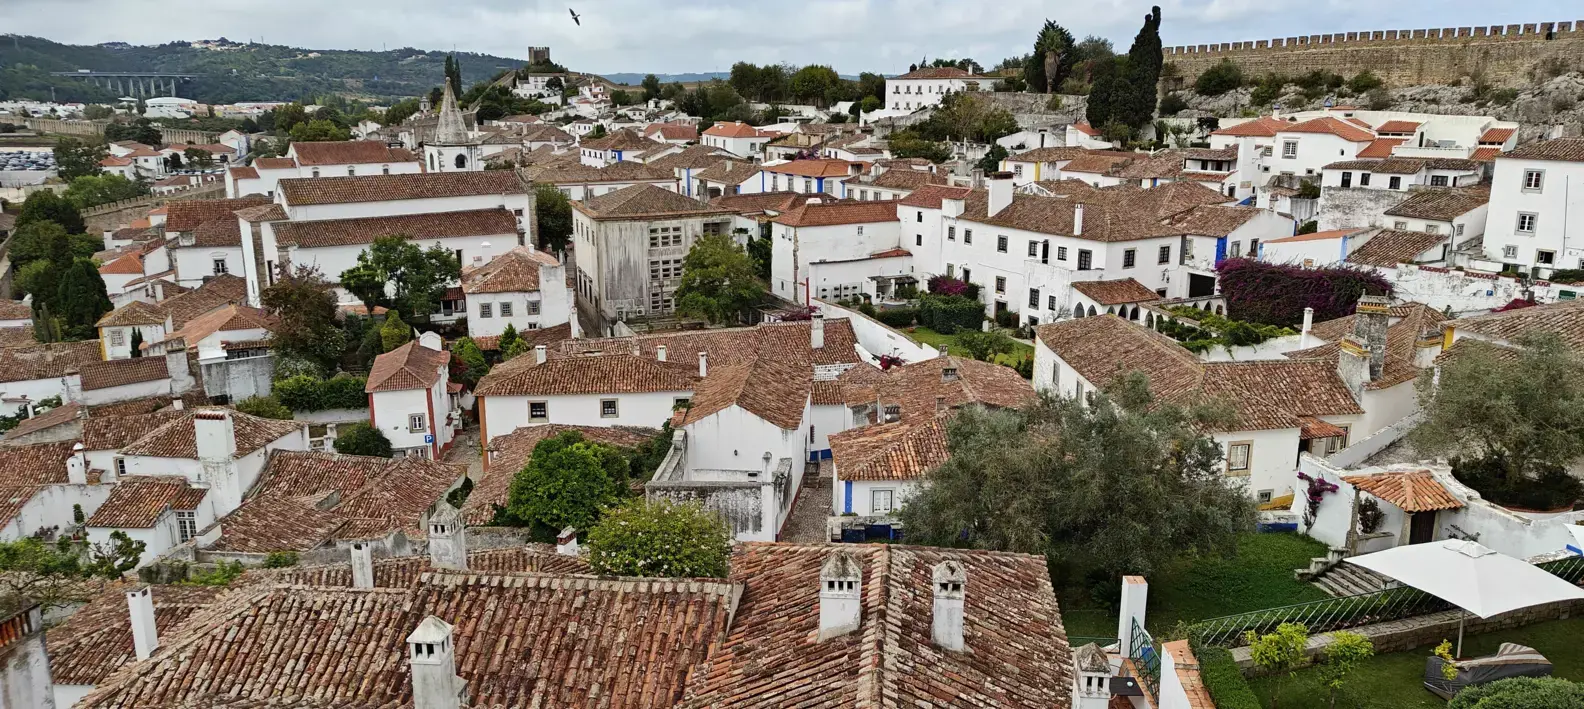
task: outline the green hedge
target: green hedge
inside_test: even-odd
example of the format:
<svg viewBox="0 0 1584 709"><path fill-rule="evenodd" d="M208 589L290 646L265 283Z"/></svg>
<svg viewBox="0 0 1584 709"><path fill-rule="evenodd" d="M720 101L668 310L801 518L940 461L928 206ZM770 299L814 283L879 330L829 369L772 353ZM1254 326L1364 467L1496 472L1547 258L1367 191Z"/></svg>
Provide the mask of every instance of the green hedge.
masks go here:
<svg viewBox="0 0 1584 709"><path fill-rule="evenodd" d="M273 383L273 395L280 403L293 411L304 412L338 409L362 409L368 407L368 398L365 392L366 378L342 375L327 380L322 380L306 375L298 375Z"/></svg>
<svg viewBox="0 0 1584 709"><path fill-rule="evenodd" d="M1217 709L1262 709L1261 704L1234 660L1229 650L1214 646L1197 648L1194 652L1199 664L1201 681L1209 692Z"/></svg>
<svg viewBox="0 0 1584 709"><path fill-rule="evenodd" d="M985 318L984 306L976 300L962 296L927 295L922 298L918 312L918 320L920 324L945 335L955 334L960 329L979 331Z"/></svg>
<svg viewBox="0 0 1584 709"><path fill-rule="evenodd" d="M896 308L877 311L875 319L891 328L903 328L913 326L918 315L918 310L914 308Z"/></svg>

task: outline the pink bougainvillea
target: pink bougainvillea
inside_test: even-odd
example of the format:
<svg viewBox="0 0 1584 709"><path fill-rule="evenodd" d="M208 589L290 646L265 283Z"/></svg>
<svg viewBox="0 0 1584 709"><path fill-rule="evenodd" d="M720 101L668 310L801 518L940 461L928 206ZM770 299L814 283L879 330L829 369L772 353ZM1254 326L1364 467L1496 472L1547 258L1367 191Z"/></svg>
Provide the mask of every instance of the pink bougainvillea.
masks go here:
<svg viewBox="0 0 1584 709"><path fill-rule="evenodd" d="M1311 268L1290 264L1275 264L1249 258L1230 258L1217 265L1221 293L1227 304L1227 317L1252 323L1296 327L1302 323L1304 307L1313 307L1315 323L1351 315L1361 295L1390 295L1391 285L1378 272L1351 266Z"/></svg>

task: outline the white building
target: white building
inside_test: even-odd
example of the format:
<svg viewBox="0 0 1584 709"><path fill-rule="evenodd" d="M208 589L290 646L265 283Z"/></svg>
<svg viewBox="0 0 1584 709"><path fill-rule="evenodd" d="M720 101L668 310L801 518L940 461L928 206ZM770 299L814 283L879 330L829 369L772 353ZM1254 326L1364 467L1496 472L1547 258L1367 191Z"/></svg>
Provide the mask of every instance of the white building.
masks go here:
<svg viewBox="0 0 1584 709"><path fill-rule="evenodd" d="M677 149L669 144L646 138L633 129L615 130L602 138L582 140L578 148L581 162L590 167L599 168L626 161L644 162L661 157Z"/></svg>
<svg viewBox="0 0 1584 709"><path fill-rule="evenodd" d="M428 171L434 173L479 171L484 169L484 156L480 142L471 136L451 90L450 82L445 82L442 104L434 133L424 144L424 161Z"/></svg>
<svg viewBox="0 0 1584 709"><path fill-rule="evenodd" d="M547 424L594 426L630 426L657 428L670 419L675 409L690 403L698 380L707 369L707 355L677 352L675 359L663 348L654 357L619 353L578 355L557 353L552 358L543 344L533 351L497 366L477 386L481 426L492 439L523 427Z"/></svg>
<svg viewBox="0 0 1584 709"><path fill-rule="evenodd" d="M752 159L761 155L764 145L781 134L762 130L739 121L733 122L718 122L701 133L699 142L704 145L725 150L738 157Z"/></svg>
<svg viewBox="0 0 1584 709"><path fill-rule="evenodd" d="M678 191L678 181L674 175L663 169L634 161L621 161L597 169L580 163L563 163L531 171L533 181L537 184L552 184L572 201L584 201L621 190L636 185L650 185L674 192Z"/></svg>
<svg viewBox="0 0 1584 709"><path fill-rule="evenodd" d="M465 296L469 336L476 340L483 338L498 338L509 324L518 332L549 328L569 323L573 338L580 334L574 299L574 288L564 265L551 254L526 245L500 255L479 266L466 268L462 275L462 290Z"/></svg>
<svg viewBox="0 0 1584 709"><path fill-rule="evenodd" d="M144 103L144 116L152 119L160 118L184 119L193 117L198 110L199 104L195 100L171 96L173 97L160 97L147 99Z"/></svg>
<svg viewBox="0 0 1584 709"><path fill-rule="evenodd" d="M920 67L902 75L886 79L886 92L885 109L910 112L922 108L938 105L946 94L985 90L989 90L996 78L977 76L957 67Z"/></svg>
<svg viewBox="0 0 1584 709"><path fill-rule="evenodd" d="M890 295L892 282L900 278L911 279L911 253L902 248L896 202L825 202L812 198L802 205L773 217L771 230L772 246L771 289L776 296L797 303L807 303L811 297L840 300L865 294L872 298Z"/></svg>
<svg viewBox="0 0 1584 709"><path fill-rule="evenodd" d="M1254 252L1248 255L1271 263L1294 264L1310 268L1333 266L1343 262L1369 240L1377 230L1365 228L1353 228L1300 234L1260 242Z"/></svg>
<svg viewBox="0 0 1584 709"><path fill-rule="evenodd" d="M1509 267L1532 271L1536 277L1543 277L1552 270L1584 267L1584 247L1579 239L1584 233L1584 190L1577 186L1584 183L1584 138L1564 138L1531 143L1496 157L1484 243L1485 258Z"/></svg>
<svg viewBox="0 0 1584 709"><path fill-rule="evenodd" d="M398 454L435 459L450 448L456 429L461 426L460 411L453 407L450 393L449 366L451 354L443 349L439 337L426 332L424 337L407 343L376 358L368 377L366 387L370 402L370 426L384 434Z"/></svg>
<svg viewBox="0 0 1584 709"><path fill-rule="evenodd" d="M170 265L174 273L173 281L182 287L195 288L215 276L244 273L244 242L235 212L267 205L269 199L256 195L235 199L184 200L168 203L165 230Z"/></svg>

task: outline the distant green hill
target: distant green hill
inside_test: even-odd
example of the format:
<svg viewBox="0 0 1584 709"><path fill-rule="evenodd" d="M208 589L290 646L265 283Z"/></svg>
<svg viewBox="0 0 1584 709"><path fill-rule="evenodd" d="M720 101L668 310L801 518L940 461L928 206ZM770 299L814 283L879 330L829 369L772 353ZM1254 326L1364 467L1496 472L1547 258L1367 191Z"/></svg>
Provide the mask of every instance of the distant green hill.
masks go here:
<svg viewBox="0 0 1584 709"><path fill-rule="evenodd" d="M51 99L51 88L58 101L110 101L117 96L84 80L49 75L54 71L158 71L204 75L179 87L178 95L206 103L301 100L335 94L377 102L386 102L423 93L442 83L445 52L404 48L387 51L308 50L275 45L241 44L225 50L193 49L185 42L154 46L134 46L118 43L90 46L66 45L35 37L0 36L0 100L12 98ZM465 85L488 79L503 70L523 67L524 60L458 51Z"/></svg>

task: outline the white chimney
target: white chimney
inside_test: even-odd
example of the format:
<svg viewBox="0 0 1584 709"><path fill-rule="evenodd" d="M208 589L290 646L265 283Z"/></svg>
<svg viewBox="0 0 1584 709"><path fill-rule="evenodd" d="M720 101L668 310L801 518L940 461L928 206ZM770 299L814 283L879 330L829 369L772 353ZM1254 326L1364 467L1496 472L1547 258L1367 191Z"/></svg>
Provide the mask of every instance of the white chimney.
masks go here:
<svg viewBox="0 0 1584 709"><path fill-rule="evenodd" d="M195 445L198 459L203 462L218 463L230 463L236 452L234 425L228 409L206 409L193 413Z"/></svg>
<svg viewBox="0 0 1584 709"><path fill-rule="evenodd" d="M707 376L707 352L702 351L698 353L698 359L699 365L698 369L699 377L703 378Z"/></svg>
<svg viewBox="0 0 1584 709"><path fill-rule="evenodd" d="M965 649L964 632L964 596L966 573L962 565L954 561L944 561L934 567L932 575L934 596L933 601L932 639L935 644L949 651L961 651Z"/></svg>
<svg viewBox="0 0 1584 709"><path fill-rule="evenodd" d="M428 528L428 547L431 567L439 569L467 570L466 532L460 512L444 500L439 500L432 506Z"/></svg>
<svg viewBox="0 0 1584 709"><path fill-rule="evenodd" d="M811 346L814 350L823 348L825 340L825 327L824 316L819 313L815 313L811 319Z"/></svg>
<svg viewBox="0 0 1584 709"><path fill-rule="evenodd" d="M353 543L350 551L353 588L360 589L374 589L374 579L372 561L372 545L366 542Z"/></svg>
<svg viewBox="0 0 1584 709"><path fill-rule="evenodd" d="M424 332L419 337L419 346L435 351L440 351L444 349L444 340L438 333L432 332Z"/></svg>
<svg viewBox="0 0 1584 709"><path fill-rule="evenodd" d="M185 403L183 399L179 397L173 397L170 405L173 410L179 411L184 410L184 405Z"/></svg>
<svg viewBox="0 0 1584 709"><path fill-rule="evenodd" d="M1305 307L1298 349L1305 349L1309 347L1309 338L1312 330L1314 313L1313 307Z"/></svg>
<svg viewBox="0 0 1584 709"><path fill-rule="evenodd" d="M986 180L988 191L988 216L994 216L1010 205L1013 200L1013 177L1011 172L995 172L986 174Z"/></svg>
<svg viewBox="0 0 1584 709"><path fill-rule="evenodd" d="M547 357L547 346L542 344L540 345L536 345L534 349L536 362L538 364L545 364Z"/></svg>
<svg viewBox="0 0 1584 709"><path fill-rule="evenodd" d="M467 683L455 674L455 650L452 625L430 614L420 624L407 638L413 686L413 709L459 709L463 706Z"/></svg>
<svg viewBox="0 0 1584 709"><path fill-rule="evenodd" d="M1145 613L1147 605L1148 587L1147 581L1142 576L1125 576L1122 580L1118 633L1120 657L1131 657L1133 630L1135 625L1141 629L1145 627Z"/></svg>
<svg viewBox="0 0 1584 709"><path fill-rule="evenodd" d="M136 659L147 660L159 646L158 632L151 590L146 584L126 592Z"/></svg>
<svg viewBox="0 0 1584 709"><path fill-rule="evenodd" d="M958 198L943 198L941 208L943 216L950 218L957 218L965 211L965 200Z"/></svg>
<svg viewBox="0 0 1584 709"><path fill-rule="evenodd" d="M837 551L823 563L820 575L819 612L820 619L818 639L821 641L847 634L857 629L861 620L861 597L862 573L858 562L847 551Z"/></svg>
<svg viewBox="0 0 1584 709"><path fill-rule="evenodd" d="M560 532L557 538L556 549L558 554L572 556L578 556L579 552L579 544L577 538L577 530L573 527L567 527Z"/></svg>
<svg viewBox="0 0 1584 709"><path fill-rule="evenodd" d="M946 401L946 397L943 395L938 395L935 397L936 403L936 409L937 413L943 412L947 410Z"/></svg>
<svg viewBox="0 0 1584 709"><path fill-rule="evenodd" d="M87 485L87 463L83 444L79 442L73 445L72 453L66 462L68 482L75 485Z"/></svg>
<svg viewBox="0 0 1584 709"><path fill-rule="evenodd" d="M667 362L667 346L663 344L656 346L656 355L657 361L663 362Z"/></svg>
<svg viewBox="0 0 1584 709"><path fill-rule="evenodd" d="M1075 203L1073 211L1073 236L1081 236L1083 232L1084 220L1084 205L1081 203Z"/></svg>

